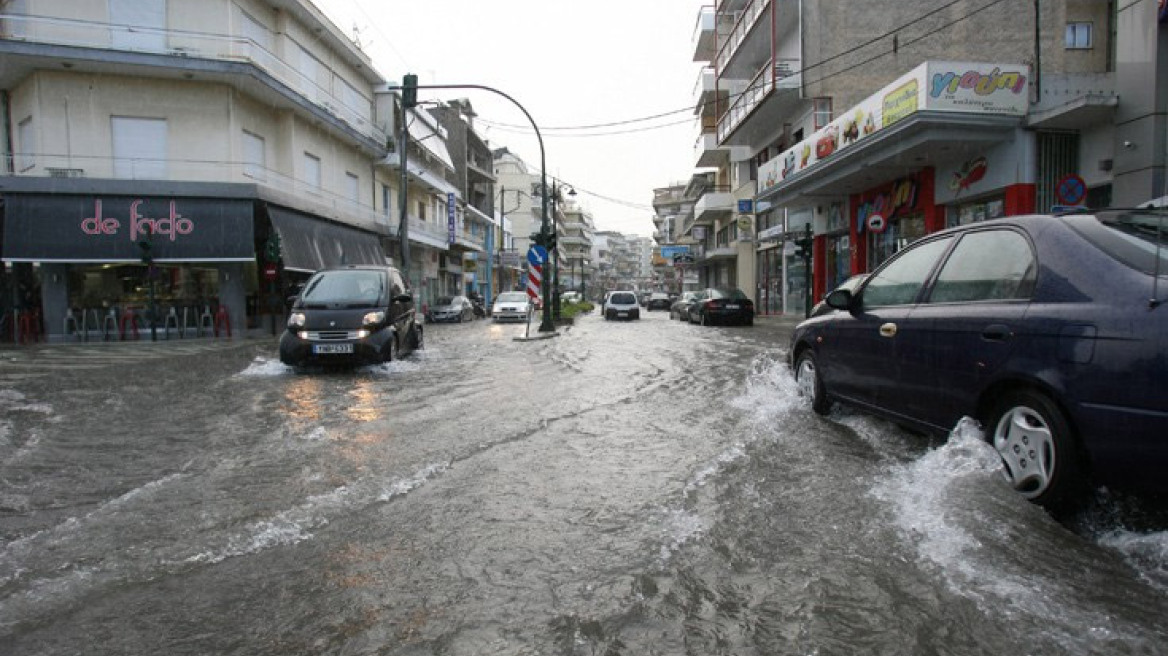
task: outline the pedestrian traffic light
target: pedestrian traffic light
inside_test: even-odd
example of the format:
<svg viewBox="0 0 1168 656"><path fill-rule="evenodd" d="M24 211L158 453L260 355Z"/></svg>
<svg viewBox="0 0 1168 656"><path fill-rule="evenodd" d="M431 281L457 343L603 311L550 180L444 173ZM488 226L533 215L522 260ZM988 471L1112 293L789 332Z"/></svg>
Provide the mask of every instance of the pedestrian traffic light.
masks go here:
<svg viewBox="0 0 1168 656"><path fill-rule="evenodd" d="M153 264L152 242L147 239L141 239L136 242L140 252L140 257L142 264L149 266Z"/></svg>
<svg viewBox="0 0 1168 656"><path fill-rule="evenodd" d="M407 74L403 76L402 91L402 102L403 108L412 108L417 106L417 90L418 76L413 74Z"/></svg>

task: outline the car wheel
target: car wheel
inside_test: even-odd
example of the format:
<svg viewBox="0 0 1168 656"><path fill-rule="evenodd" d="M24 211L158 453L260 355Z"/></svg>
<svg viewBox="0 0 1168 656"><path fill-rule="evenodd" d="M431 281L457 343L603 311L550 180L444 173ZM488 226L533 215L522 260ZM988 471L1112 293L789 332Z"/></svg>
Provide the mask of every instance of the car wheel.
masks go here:
<svg viewBox="0 0 1168 656"><path fill-rule="evenodd" d="M994 407L989 416L987 438L1001 457L1004 465L1003 473L1012 486L1027 499L1054 512L1073 511L1083 499L1087 490L1086 470L1070 425L1060 408L1044 394L1027 389L1006 394Z"/></svg>
<svg viewBox="0 0 1168 656"><path fill-rule="evenodd" d="M818 373L817 363L815 353L808 347L798 357L795 369L795 379L798 386L800 396L810 399L812 409L816 414L827 415L831 407L831 402L821 378Z"/></svg>
<svg viewBox="0 0 1168 656"><path fill-rule="evenodd" d="M748 316L745 321L745 325L748 326L753 326L754 321L754 317L752 316Z"/></svg>
<svg viewBox="0 0 1168 656"><path fill-rule="evenodd" d="M391 362L397 360L399 356L398 344L396 336L390 339L385 348L385 351L383 355L383 362Z"/></svg>
<svg viewBox="0 0 1168 656"><path fill-rule="evenodd" d="M708 326L713 325L707 314L703 312L700 315L700 325L704 326Z"/></svg>

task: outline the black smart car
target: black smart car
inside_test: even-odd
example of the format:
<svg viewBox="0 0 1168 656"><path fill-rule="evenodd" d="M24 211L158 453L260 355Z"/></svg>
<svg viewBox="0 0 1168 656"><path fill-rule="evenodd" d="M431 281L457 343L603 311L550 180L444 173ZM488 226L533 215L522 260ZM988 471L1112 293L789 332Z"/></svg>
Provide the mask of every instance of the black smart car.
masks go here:
<svg viewBox="0 0 1168 656"><path fill-rule="evenodd" d="M422 325L417 320L413 301L398 270L387 266L348 266L319 271L311 277L293 303L285 332L281 337L279 351L282 363L298 367L308 365L349 366L389 361L422 346Z"/></svg>

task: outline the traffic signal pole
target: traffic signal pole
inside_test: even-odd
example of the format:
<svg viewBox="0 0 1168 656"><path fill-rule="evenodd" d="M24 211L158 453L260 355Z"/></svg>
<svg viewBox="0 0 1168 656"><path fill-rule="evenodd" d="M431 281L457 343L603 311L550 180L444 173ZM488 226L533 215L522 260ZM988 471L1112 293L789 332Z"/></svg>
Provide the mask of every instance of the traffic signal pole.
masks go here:
<svg viewBox="0 0 1168 656"><path fill-rule="evenodd" d="M417 75L405 75L401 86L387 86L387 90L401 92L405 107L407 100L412 102L411 107L416 106L416 90L421 89L441 89L446 90L471 89L489 91L505 98L521 110L533 127L539 144L540 152L541 184L541 234L545 240L550 240L554 245L555 235L550 229L548 211L548 189L546 183L546 152L540 130L528 111L510 95L489 86L473 84L424 85L416 85ZM543 296L542 319L538 332L554 332L555 328L551 314L551 286L545 283L541 289ZM406 166L406 156L403 149L402 162L403 198L405 194ZM408 247L404 245L406 238L403 231L403 252L408 254ZM402 224L407 223L404 210L402 214ZM403 135L405 117L403 108Z"/></svg>

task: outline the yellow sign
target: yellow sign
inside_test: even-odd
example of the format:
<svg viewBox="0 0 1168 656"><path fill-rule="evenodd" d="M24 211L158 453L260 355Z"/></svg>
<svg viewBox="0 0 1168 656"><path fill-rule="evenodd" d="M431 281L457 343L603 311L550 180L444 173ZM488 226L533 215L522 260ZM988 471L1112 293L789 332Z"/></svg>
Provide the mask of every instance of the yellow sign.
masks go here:
<svg viewBox="0 0 1168 656"><path fill-rule="evenodd" d="M886 127L918 111L918 102L919 88L917 79L912 78L903 85L891 91L883 97L882 127Z"/></svg>

